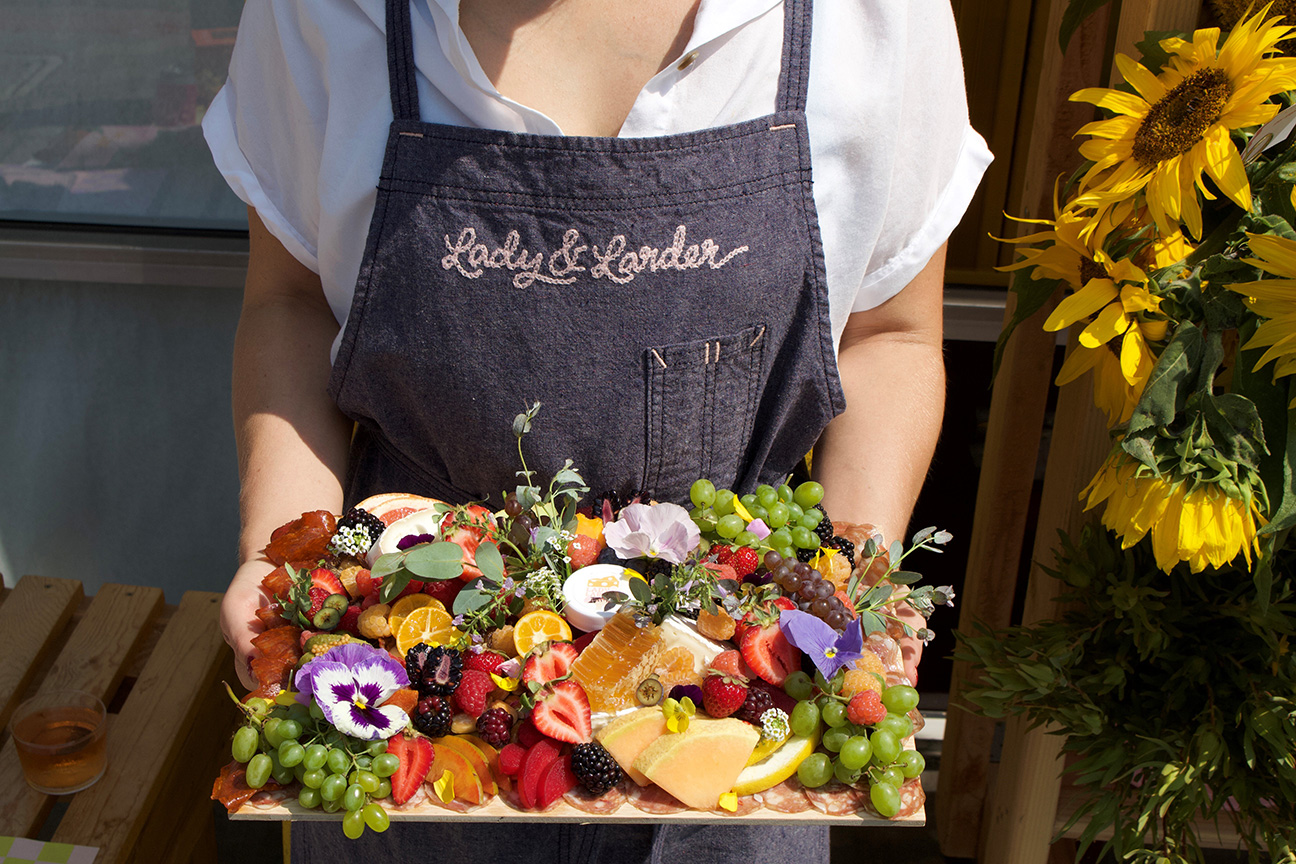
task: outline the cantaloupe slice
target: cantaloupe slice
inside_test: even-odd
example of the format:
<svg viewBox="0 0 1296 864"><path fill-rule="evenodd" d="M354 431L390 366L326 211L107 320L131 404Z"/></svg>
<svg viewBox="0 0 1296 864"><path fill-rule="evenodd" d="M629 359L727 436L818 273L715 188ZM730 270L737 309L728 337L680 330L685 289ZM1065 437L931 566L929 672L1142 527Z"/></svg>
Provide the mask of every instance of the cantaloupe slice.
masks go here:
<svg viewBox="0 0 1296 864"><path fill-rule="evenodd" d="M721 794L730 791L759 740L760 733L754 726L734 718L714 719L694 717L686 732L663 735L646 747L633 762L634 768L693 809L708 810L715 808Z"/></svg>
<svg viewBox="0 0 1296 864"><path fill-rule="evenodd" d="M634 767L634 762L645 748L667 733L665 716L659 707L645 707L616 719L595 734L596 738L633 780L640 786L648 786L651 781L640 771Z"/></svg>

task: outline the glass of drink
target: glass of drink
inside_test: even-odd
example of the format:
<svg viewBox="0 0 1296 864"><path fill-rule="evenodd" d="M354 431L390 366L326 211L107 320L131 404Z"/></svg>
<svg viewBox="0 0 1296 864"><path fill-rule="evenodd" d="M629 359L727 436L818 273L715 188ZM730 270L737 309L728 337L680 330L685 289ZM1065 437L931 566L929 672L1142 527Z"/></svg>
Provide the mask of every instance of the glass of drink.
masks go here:
<svg viewBox="0 0 1296 864"><path fill-rule="evenodd" d="M101 777L105 769L105 743L106 713L104 704L92 694L75 690L58 690L40 694L21 704L12 716L11 729L22 768L28 784L38 791L49 794L67 794L87 788Z"/></svg>

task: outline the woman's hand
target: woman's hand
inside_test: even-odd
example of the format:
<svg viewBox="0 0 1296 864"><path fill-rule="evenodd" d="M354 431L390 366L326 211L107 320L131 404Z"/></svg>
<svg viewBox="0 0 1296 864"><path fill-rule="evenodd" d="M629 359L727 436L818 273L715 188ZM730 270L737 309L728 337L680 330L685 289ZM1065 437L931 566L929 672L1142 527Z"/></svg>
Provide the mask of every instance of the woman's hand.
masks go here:
<svg viewBox="0 0 1296 864"><path fill-rule="evenodd" d="M222 600L220 619L221 627L226 641L235 652L235 667L240 680L249 691L260 685L251 674L250 661L255 649L251 641L263 628L255 613L258 608L269 601L261 585L262 579L274 570L274 565L263 558L250 560L238 568Z"/></svg>

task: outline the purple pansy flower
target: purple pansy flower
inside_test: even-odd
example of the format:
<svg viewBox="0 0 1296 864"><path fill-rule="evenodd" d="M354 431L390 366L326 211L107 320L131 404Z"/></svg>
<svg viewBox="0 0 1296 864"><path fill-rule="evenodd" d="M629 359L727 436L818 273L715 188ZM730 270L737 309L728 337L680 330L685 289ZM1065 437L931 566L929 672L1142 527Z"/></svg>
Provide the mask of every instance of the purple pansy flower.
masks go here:
<svg viewBox="0 0 1296 864"><path fill-rule="evenodd" d="M329 722L342 733L364 740L386 739L405 728L410 717L398 706L381 706L397 690L410 685L404 667L384 651L363 643L347 643L334 648L303 666L296 674L298 701L307 704L312 696Z"/></svg>
<svg viewBox="0 0 1296 864"><path fill-rule="evenodd" d="M783 610L780 615L780 628L788 640L799 650L808 656L826 679L830 679L840 669L863 657L863 635L857 620L849 622L844 632L839 636L827 623L808 613L797 610Z"/></svg>
<svg viewBox="0 0 1296 864"><path fill-rule="evenodd" d="M398 551L404 551L414 546L433 542L437 540L436 535L424 533L408 535L397 542L397 547Z"/></svg>
<svg viewBox="0 0 1296 864"><path fill-rule="evenodd" d="M623 509L618 520L604 527L604 536L607 543L623 560L642 557L659 558L673 564L683 563L689 553L697 547L700 540L700 531L685 508L672 503L660 503L649 505L635 503Z"/></svg>

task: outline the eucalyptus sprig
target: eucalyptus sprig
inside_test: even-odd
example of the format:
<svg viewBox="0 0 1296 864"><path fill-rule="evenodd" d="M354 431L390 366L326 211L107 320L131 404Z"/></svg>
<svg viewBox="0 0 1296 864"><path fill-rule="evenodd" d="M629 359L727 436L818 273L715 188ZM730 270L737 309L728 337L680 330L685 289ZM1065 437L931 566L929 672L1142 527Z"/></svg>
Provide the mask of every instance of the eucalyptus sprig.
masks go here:
<svg viewBox="0 0 1296 864"><path fill-rule="evenodd" d="M638 626L659 625L670 615L679 614L694 619L701 610L714 614L718 608L723 608L732 615L739 607L739 583L731 579L720 579L715 571L701 564L688 562L671 567L670 572L659 572L648 578L630 578L630 595L623 592L608 592L603 595L606 609L628 608L634 616Z"/></svg>
<svg viewBox="0 0 1296 864"><path fill-rule="evenodd" d="M937 605L953 606L953 587L914 586L923 578L920 573L900 568L907 557L920 550L942 553L941 547L952 540L952 534L933 526L918 531L912 538L908 549L898 540L892 542L886 551L888 567L876 583L853 602L865 636L886 630L888 621L900 624L907 636L916 636L927 643L935 635L924 627L917 630L884 607L903 602L925 617L929 616ZM853 570L846 591L848 597L855 598L862 579L882 553L882 548L871 536L864 544L861 565Z"/></svg>

